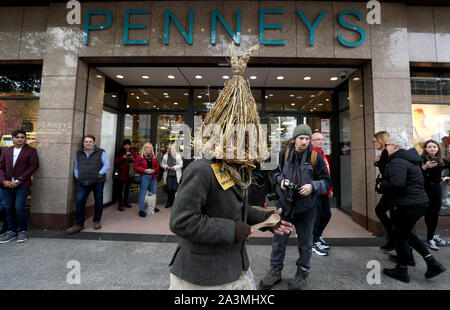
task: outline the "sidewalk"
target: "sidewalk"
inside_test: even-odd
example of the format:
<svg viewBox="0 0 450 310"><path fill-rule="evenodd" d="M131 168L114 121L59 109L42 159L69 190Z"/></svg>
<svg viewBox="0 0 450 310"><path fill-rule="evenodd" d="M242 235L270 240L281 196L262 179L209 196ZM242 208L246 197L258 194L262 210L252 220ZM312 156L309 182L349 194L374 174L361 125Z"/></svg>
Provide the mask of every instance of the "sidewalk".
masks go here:
<svg viewBox="0 0 450 310"><path fill-rule="evenodd" d="M41 238L37 232L31 232L28 242L20 244L14 241L0 245L0 289L38 289L69 290L73 289L90 290L166 290L169 286L169 269L168 265L176 246L175 242L110 241L102 240L82 240L71 237L66 239L54 237ZM365 267L368 261L375 260L380 261L381 269L395 265L388 260L388 255L379 250L378 246L374 246L374 240L382 245L383 239L375 238L360 238L358 246L352 245L352 239L329 239L339 245L331 248L329 257L319 257L313 253L310 280L307 289L322 290L405 290L409 289L424 290L450 290L450 270L429 281L424 278L426 267L422 259L415 253L417 265L409 268L411 281L407 284L389 278L381 274L381 284L369 285L366 280L369 269ZM247 245L253 273L258 284L268 269L271 246L265 245ZM295 273L295 264L298 254L296 246L288 246L282 282L273 289L287 289L287 280L291 279ZM81 268L81 285L68 285L66 278L71 269L67 268L67 263L72 260L80 261ZM433 254L450 269L450 245ZM88 235L92 237L93 233L86 233L77 238ZM291 240L291 244L295 244L295 240Z"/></svg>

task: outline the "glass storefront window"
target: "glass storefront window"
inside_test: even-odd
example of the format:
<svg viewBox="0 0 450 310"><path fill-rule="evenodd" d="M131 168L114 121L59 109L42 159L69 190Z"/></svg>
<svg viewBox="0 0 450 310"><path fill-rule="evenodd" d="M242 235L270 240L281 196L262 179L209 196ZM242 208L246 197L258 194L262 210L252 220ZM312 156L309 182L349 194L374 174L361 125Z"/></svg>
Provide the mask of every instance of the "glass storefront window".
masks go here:
<svg viewBox="0 0 450 310"><path fill-rule="evenodd" d="M184 136L182 132L175 131L173 127L178 124L184 124L184 119L183 115L159 115L157 121L157 137L155 149L155 153L157 153L162 159L162 155L166 153L168 145L174 143L178 140L184 141Z"/></svg>
<svg viewBox="0 0 450 310"><path fill-rule="evenodd" d="M297 118L290 116L270 116L269 119L268 131L270 132L269 141L277 141L275 144L280 146L280 150L273 150L278 153L281 149L285 148L288 141L292 138L293 132L297 124Z"/></svg>
<svg viewBox="0 0 450 310"><path fill-rule="evenodd" d="M220 89L213 88L215 89L210 89L194 89L194 97L193 99L194 103L195 110L208 111L211 109L218 97ZM258 111L261 111L262 102L261 99L261 90L255 89L257 90L251 90L256 103Z"/></svg>
<svg viewBox="0 0 450 310"><path fill-rule="evenodd" d="M41 83L41 74L42 70L41 66L34 66L28 65L26 66L11 66L0 68L0 97L4 98L8 97L12 98L17 97L39 97L40 93Z"/></svg>
<svg viewBox="0 0 450 310"><path fill-rule="evenodd" d="M126 109L150 110L171 109L175 110L184 109L182 110L188 109L189 101L189 90L184 88L178 89L156 88L130 88L125 90L126 104Z"/></svg>
<svg viewBox="0 0 450 310"><path fill-rule="evenodd" d="M266 110L271 111L300 111L313 112L332 111L332 91L314 90L272 90L268 89L265 93L266 106Z"/></svg>
<svg viewBox="0 0 450 310"><path fill-rule="evenodd" d="M135 115L126 114L124 122L124 139L130 139L132 143L132 147L136 152L140 152L142 147L146 142L150 142L151 119L151 115L147 114L133 114Z"/></svg>

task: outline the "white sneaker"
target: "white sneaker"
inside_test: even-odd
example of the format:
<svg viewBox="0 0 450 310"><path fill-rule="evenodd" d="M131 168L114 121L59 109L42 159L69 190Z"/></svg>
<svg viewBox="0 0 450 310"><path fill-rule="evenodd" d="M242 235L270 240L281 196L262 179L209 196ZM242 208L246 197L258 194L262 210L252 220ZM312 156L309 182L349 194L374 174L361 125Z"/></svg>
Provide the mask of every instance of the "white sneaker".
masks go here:
<svg viewBox="0 0 450 310"><path fill-rule="evenodd" d="M445 240L441 239L439 234L435 234L433 238L433 239L437 245L442 246L444 246L448 243Z"/></svg>
<svg viewBox="0 0 450 310"><path fill-rule="evenodd" d="M438 251L439 249L436 244L434 240L427 240L425 243L425 245L429 247L431 249Z"/></svg>
<svg viewBox="0 0 450 310"><path fill-rule="evenodd" d="M322 256L326 256L328 255L328 251L325 249L321 243L322 242L317 242L313 244L312 251L318 255Z"/></svg>

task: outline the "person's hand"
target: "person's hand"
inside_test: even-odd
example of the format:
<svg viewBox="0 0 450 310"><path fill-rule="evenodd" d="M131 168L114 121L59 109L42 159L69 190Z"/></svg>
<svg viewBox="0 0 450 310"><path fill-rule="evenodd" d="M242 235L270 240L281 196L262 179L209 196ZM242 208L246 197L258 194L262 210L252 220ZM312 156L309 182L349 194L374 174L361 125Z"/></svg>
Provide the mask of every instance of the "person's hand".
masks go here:
<svg viewBox="0 0 450 310"><path fill-rule="evenodd" d="M2 182L3 187L8 188L10 188L10 183L12 182L5 180Z"/></svg>
<svg viewBox="0 0 450 310"><path fill-rule="evenodd" d="M444 177L442 181L444 182L450 180L450 177L449 176L445 176L447 177Z"/></svg>
<svg viewBox="0 0 450 310"><path fill-rule="evenodd" d="M125 153L122 157L123 159L127 159L128 155L126 154Z"/></svg>
<svg viewBox="0 0 450 310"><path fill-rule="evenodd" d="M145 169L144 173L145 172L147 174L151 174L151 169Z"/></svg>
<svg viewBox="0 0 450 310"><path fill-rule="evenodd" d="M273 233L279 235L283 235L287 234L288 235L293 232L293 227L292 223L281 220L280 223L279 227L274 230ZM275 211L275 214L281 215L282 211L282 209L280 208Z"/></svg>
<svg viewBox="0 0 450 310"><path fill-rule="evenodd" d="M430 169L428 168L433 168L437 166L437 162L431 161L427 161L426 164L422 165L423 170Z"/></svg>
<svg viewBox="0 0 450 310"><path fill-rule="evenodd" d="M13 189L17 187L19 185L15 182L10 182L10 186L9 187Z"/></svg>
<svg viewBox="0 0 450 310"><path fill-rule="evenodd" d="M284 179L282 180L280 185L282 190L285 191L286 189L284 186L284 184L286 180L287 179Z"/></svg>
<svg viewBox="0 0 450 310"><path fill-rule="evenodd" d="M332 198L334 194L333 195L333 191L331 191L329 195L330 198Z"/></svg>
<svg viewBox="0 0 450 310"><path fill-rule="evenodd" d="M376 155L378 156L375 156L374 161L373 159L374 163L375 167L380 159L380 155Z"/></svg>
<svg viewBox="0 0 450 310"><path fill-rule="evenodd" d="M299 194L303 196L308 196L312 193L313 189L312 185L310 184L307 184L303 185L300 189Z"/></svg>

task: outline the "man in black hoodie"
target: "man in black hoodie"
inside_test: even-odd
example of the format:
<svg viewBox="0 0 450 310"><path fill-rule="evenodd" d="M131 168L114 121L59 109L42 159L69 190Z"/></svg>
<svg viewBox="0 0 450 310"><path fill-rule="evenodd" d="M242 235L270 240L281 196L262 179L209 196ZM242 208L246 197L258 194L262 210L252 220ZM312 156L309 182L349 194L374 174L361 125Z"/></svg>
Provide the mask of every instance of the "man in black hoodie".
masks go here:
<svg viewBox="0 0 450 310"><path fill-rule="evenodd" d="M408 144L407 139L404 135L391 135L386 146L389 156L389 161L385 170L384 180L379 187L380 191L384 194L390 194L394 202L395 208L393 220L396 249L398 256L390 255L390 259L398 264L392 269L384 269L382 272L388 276L404 282L409 282L409 277L407 271L407 265L415 265L410 246L416 250L424 259L427 265L427 270L425 274L425 278L433 278L447 269L431 255L425 245L416 235L411 232L419 218L425 214L428 203L428 198L424 189L424 181L420 165L422 161L417 151L413 148L406 150Z"/></svg>

